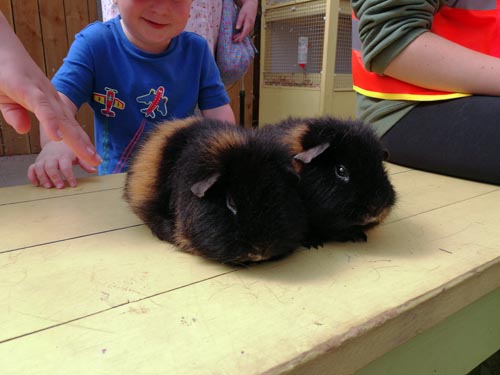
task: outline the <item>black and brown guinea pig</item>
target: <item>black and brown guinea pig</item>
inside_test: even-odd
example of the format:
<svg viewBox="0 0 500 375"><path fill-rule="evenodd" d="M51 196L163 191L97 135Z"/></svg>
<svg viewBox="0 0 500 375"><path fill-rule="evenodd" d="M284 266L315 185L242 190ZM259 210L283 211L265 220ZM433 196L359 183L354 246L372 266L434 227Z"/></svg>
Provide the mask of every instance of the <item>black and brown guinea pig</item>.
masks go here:
<svg viewBox="0 0 500 375"><path fill-rule="evenodd" d="M317 247L328 241L367 241L366 230L380 223L389 212L395 201L395 192L384 168L383 162L387 155L371 127L355 120L342 120L327 116L314 118L290 118L274 125L265 126L261 130L261 136L279 141L288 146L292 156L300 164L298 168L301 179L299 187L306 208L308 220L308 230L303 246L310 247Z"/></svg>
<svg viewBox="0 0 500 375"><path fill-rule="evenodd" d="M194 117L184 120L178 120L161 124L150 134L132 159L126 179L124 197L134 211L159 239L170 242L187 252L197 254L222 263L245 263L281 257L301 246L306 231L305 210L298 191L299 178L286 146L256 136L255 132L218 121Z"/></svg>

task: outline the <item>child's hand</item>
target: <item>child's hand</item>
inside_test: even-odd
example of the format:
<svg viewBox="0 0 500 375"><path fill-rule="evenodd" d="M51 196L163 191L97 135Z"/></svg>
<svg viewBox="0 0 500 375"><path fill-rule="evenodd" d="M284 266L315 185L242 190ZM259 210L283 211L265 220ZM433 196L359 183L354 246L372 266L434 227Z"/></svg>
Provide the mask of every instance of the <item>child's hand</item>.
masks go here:
<svg viewBox="0 0 500 375"><path fill-rule="evenodd" d="M74 187L77 185L76 179L73 170L73 165L79 164L84 170L90 173L95 173L96 169L89 164L79 159L71 149L63 142L50 141L46 143L36 160L28 169L28 177L32 184L36 186L42 185L46 188L50 188L54 187L61 189L65 187L64 178L68 182L69 186Z"/></svg>

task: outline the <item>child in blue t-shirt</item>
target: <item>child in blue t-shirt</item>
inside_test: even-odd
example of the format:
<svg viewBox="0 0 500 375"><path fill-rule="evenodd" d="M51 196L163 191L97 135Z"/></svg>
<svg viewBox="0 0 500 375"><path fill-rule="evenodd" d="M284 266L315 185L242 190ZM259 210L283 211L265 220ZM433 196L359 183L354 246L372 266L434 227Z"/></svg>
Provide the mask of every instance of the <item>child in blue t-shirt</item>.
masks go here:
<svg viewBox="0 0 500 375"><path fill-rule="evenodd" d="M196 34L183 31L189 16L191 0L116 0L121 15L105 23L97 22L89 25L77 35L61 67L52 80L63 101L74 115L83 103L89 103L94 113L95 139L97 151L104 160L98 169L99 175L127 171L127 161L143 135L166 120L184 118L193 115L197 104L201 111L202 116L227 121L234 123L234 115L217 67L206 41ZM78 159L72 150L62 142L51 141L41 130L42 150L34 163L28 168L28 177L33 184L61 188L65 186L63 176L71 186L77 186L72 166L78 164L87 172L96 172L91 166Z"/></svg>

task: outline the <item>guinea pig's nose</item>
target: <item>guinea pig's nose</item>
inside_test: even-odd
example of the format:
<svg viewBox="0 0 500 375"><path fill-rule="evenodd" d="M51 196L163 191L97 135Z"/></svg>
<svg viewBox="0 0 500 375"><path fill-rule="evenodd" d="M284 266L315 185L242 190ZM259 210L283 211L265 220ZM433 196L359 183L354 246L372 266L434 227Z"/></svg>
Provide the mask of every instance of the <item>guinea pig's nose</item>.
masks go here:
<svg viewBox="0 0 500 375"><path fill-rule="evenodd" d="M391 211L391 207L386 207L379 213L378 217L378 221L381 222L385 220L388 215L389 215Z"/></svg>
<svg viewBox="0 0 500 375"><path fill-rule="evenodd" d="M255 262L260 261L266 260L272 257L273 251L272 246L267 245L261 246L256 245L252 250L252 251L247 254L248 259Z"/></svg>
<svg viewBox="0 0 500 375"><path fill-rule="evenodd" d="M381 207L375 209L369 214L367 214L364 218L363 216L363 221L361 225L376 225L382 222L389 214L392 208L388 207Z"/></svg>
<svg viewBox="0 0 500 375"><path fill-rule="evenodd" d="M264 260L264 258L263 254L253 253L248 253L247 255L248 259L254 262L260 261Z"/></svg>
<svg viewBox="0 0 500 375"><path fill-rule="evenodd" d="M364 216L360 224L364 226L367 225L373 224L377 224L378 222L378 216L372 215L368 215Z"/></svg>

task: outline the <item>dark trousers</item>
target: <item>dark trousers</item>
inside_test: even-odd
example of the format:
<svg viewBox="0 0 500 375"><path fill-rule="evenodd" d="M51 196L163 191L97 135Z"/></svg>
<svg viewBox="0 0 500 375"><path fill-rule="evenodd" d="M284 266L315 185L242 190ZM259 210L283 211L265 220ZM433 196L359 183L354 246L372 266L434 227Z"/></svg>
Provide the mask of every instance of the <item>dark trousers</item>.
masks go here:
<svg viewBox="0 0 500 375"><path fill-rule="evenodd" d="M389 161L398 164L414 168L452 176L500 185L500 97L480 96L472 96L453 100L430 102L422 102L404 117L388 132L383 136L382 140L389 152Z"/></svg>

